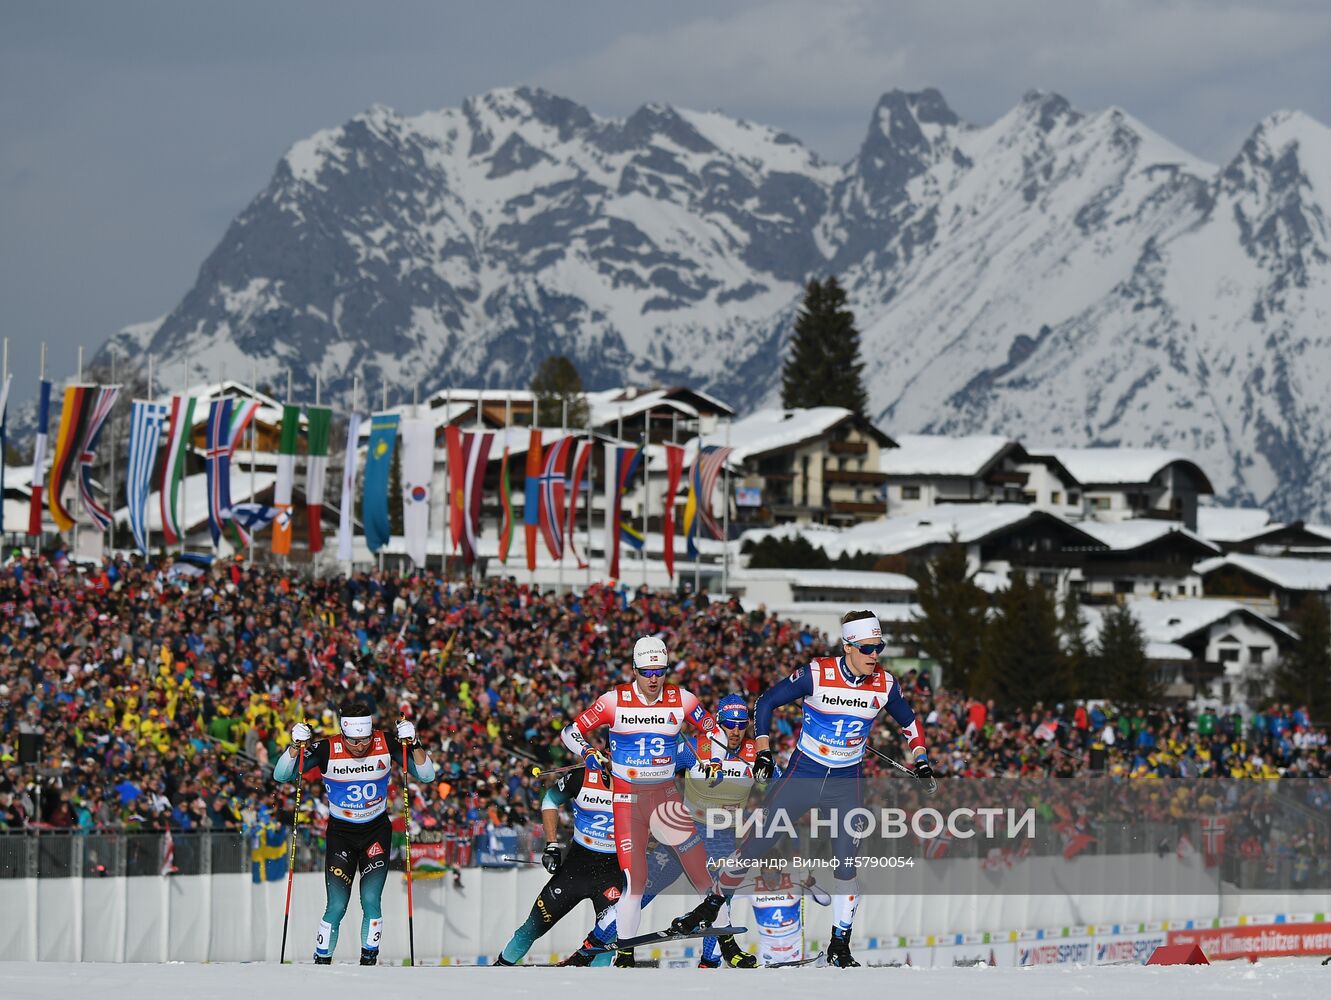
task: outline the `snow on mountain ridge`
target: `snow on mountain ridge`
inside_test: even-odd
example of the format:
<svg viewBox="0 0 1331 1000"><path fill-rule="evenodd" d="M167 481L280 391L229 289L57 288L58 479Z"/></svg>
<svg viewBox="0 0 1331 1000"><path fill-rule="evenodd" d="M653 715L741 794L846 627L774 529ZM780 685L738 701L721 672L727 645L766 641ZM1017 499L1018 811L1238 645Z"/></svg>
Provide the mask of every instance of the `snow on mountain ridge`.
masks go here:
<svg viewBox="0 0 1331 1000"><path fill-rule="evenodd" d="M848 163L832 166L787 134L723 114L649 104L618 120L537 88L510 86L468 99L459 107L404 117L381 105L292 145L270 183L237 218L178 307L157 326L116 335L115 344L174 362L188 356L205 369L262 355L267 369L291 364L302 387L319 367L334 392L356 370L367 383L428 390L449 382L520 386L549 353L570 354L592 387L643 381L690 382L752 408L775 400L783 342L808 277L842 275L862 332L873 413L890 432L1001 434L1071 446L1125 443L1173 448L1196 458L1226 498L1259 502L1283 517L1331 513L1331 411L1321 405L1330 274L1331 130L1298 112L1269 115L1225 166L1204 163L1116 107L1085 114L1057 94L1034 90L992 124L961 121L936 89L886 92L872 110L861 149Z"/></svg>

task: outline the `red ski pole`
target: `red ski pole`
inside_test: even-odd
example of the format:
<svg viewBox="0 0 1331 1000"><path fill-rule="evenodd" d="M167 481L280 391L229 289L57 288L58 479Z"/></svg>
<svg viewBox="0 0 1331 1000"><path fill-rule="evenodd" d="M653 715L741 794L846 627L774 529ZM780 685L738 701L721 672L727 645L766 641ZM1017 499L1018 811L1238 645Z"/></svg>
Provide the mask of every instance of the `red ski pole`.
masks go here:
<svg viewBox="0 0 1331 1000"><path fill-rule="evenodd" d="M303 760L306 748L302 743L299 748L299 754L296 781L296 793L291 836L291 841L288 862L288 872L284 918L279 964L283 964L288 930L293 879L301 790L303 779Z"/></svg>
<svg viewBox="0 0 1331 1000"><path fill-rule="evenodd" d="M402 746L403 757L404 817L405 847L405 863L407 890L410 965L414 967L414 914L412 888L411 844L408 756L408 746L404 742Z"/></svg>

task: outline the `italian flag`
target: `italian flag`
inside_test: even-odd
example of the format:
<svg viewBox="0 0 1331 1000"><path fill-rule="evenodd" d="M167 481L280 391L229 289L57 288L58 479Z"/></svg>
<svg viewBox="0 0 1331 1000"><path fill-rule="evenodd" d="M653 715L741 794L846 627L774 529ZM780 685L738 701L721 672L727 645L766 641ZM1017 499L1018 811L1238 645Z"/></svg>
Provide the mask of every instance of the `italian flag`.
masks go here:
<svg viewBox="0 0 1331 1000"><path fill-rule="evenodd" d="M292 500L300 415L300 406L287 404L283 406L282 413L273 507L278 511L273 521L272 550L275 554L287 555L291 552L292 532Z"/></svg>
<svg viewBox="0 0 1331 1000"><path fill-rule="evenodd" d="M181 524L181 513L178 506L180 487L186 472L186 465L196 401L193 397L174 396L171 404L168 440L159 493L164 538L167 545L177 544L187 527Z"/></svg>
<svg viewBox="0 0 1331 1000"><path fill-rule="evenodd" d="M308 453L306 493L309 524L309 550L312 555L321 552L323 545L321 527L322 509L327 468L331 414L331 408L310 406L307 410L308 426Z"/></svg>

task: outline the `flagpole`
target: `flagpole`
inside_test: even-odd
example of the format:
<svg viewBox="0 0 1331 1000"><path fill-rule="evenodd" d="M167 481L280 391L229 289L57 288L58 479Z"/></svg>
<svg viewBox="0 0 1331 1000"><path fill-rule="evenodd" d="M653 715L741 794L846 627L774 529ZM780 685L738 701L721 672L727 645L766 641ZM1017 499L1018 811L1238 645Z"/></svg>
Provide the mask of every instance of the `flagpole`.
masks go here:
<svg viewBox="0 0 1331 1000"><path fill-rule="evenodd" d="M729 544L728 532L729 522L728 514L730 501L729 453L723 463L723 516L722 520L723 532L723 557L721 593L728 596ZM725 439L725 446L728 453L730 446L730 437L731 421L727 417Z"/></svg>
<svg viewBox="0 0 1331 1000"><path fill-rule="evenodd" d="M111 451L109 467L109 477L108 496L111 515L110 524L108 528L108 554L113 558L114 550L115 513L116 459L116 454L118 447L116 436L117 423L114 412L115 405L113 402L110 418L111 425L110 429ZM114 347L109 347L108 351L110 358L110 384L114 387L116 374L115 367L116 353Z"/></svg>
<svg viewBox="0 0 1331 1000"><path fill-rule="evenodd" d="M352 400L351 415L356 415L358 408L358 391L359 387L358 376L353 373ZM351 542L354 546L354 477L351 483L351 498L352 510L347 518L347 525L352 534ZM350 544L347 550L352 553L352 559L345 568L345 574L349 579L354 565L354 550ZM352 445L353 451L358 445ZM346 458L344 450L344 465ZM344 467L344 477L346 472Z"/></svg>
<svg viewBox="0 0 1331 1000"><path fill-rule="evenodd" d="M641 553L642 585L646 588L648 580L648 570L647 565L650 498L649 460L651 407L644 413L643 448L642 460L643 470L643 511L642 515L643 533L643 543Z"/></svg>
<svg viewBox="0 0 1331 1000"><path fill-rule="evenodd" d="M307 521L312 512L309 496L311 486L310 479L310 464L311 460L308 454L308 433L307 435L307 468L306 497ZM312 564L311 571L317 580L320 575L320 557L322 553L322 533L320 524L321 551L312 554ZM321 407L321 363L315 374L315 407ZM325 473L321 487L326 486L327 459L325 459ZM322 517L323 504L320 503L318 517ZM307 547L310 534L310 530L307 523ZM325 452L330 451L331 447L325 446ZM331 424L331 414L328 422Z"/></svg>
<svg viewBox="0 0 1331 1000"><path fill-rule="evenodd" d="M250 503L257 503L256 495L257 491L256 476L256 443L255 438L257 419L251 420L249 428L250 456L251 463L250 472ZM251 391L252 397L257 403L257 359L252 358L252 374ZM254 540L252 532L250 542L247 546L247 566L252 568L254 557Z"/></svg>
<svg viewBox="0 0 1331 1000"><path fill-rule="evenodd" d="M154 390L154 356L149 352L148 359L148 390L147 395L149 403L155 403ZM145 564L151 557L151 534L149 517L146 511L143 516L143 523L146 549L145 558ZM151 475L152 469L150 465L149 474L148 495L151 495Z"/></svg>
<svg viewBox="0 0 1331 1000"><path fill-rule="evenodd" d="M564 552L567 547L565 543L561 542L558 566L558 591L562 596L564 585ZM562 399L561 416L561 428L562 436L567 436L568 430L568 400L566 396ZM557 530L562 531L562 525L557 525ZM554 521L554 511L551 511L552 521Z"/></svg>
<svg viewBox="0 0 1331 1000"><path fill-rule="evenodd" d="M443 533L441 552L441 570L444 581L449 580L448 553L450 542L450 517L452 502L451 475L453 470L447 446L448 436L448 429L451 425L451 387L445 389L445 469L443 479L443 496L444 500L442 516Z"/></svg>
<svg viewBox="0 0 1331 1000"><path fill-rule="evenodd" d="M181 505L182 517L177 519L179 530L179 551L182 556L185 552L185 539L188 528L187 485L189 470L188 456L192 445L192 426L184 428L185 436L184 466L181 479ZM189 377L188 362L182 359L182 399L188 399L189 388L188 381ZM169 483L169 474L163 478L164 484Z"/></svg>
<svg viewBox="0 0 1331 1000"><path fill-rule="evenodd" d="M386 412L388 405L388 386L386 380L382 384L382 403L381 412ZM378 569L381 576L384 570L384 561L383 550L382 546L377 554L378 562ZM390 518L390 540L391 538L391 516ZM391 468L389 475L391 485ZM391 505L391 496L389 500Z"/></svg>
<svg viewBox="0 0 1331 1000"><path fill-rule="evenodd" d="M592 538L592 507L594 500L594 492L593 488L595 455L594 438L589 414L587 429L587 441L589 450L587 472L586 511L586 528L587 534L585 552L587 565L586 570L586 584L589 589L592 582L591 556Z"/></svg>

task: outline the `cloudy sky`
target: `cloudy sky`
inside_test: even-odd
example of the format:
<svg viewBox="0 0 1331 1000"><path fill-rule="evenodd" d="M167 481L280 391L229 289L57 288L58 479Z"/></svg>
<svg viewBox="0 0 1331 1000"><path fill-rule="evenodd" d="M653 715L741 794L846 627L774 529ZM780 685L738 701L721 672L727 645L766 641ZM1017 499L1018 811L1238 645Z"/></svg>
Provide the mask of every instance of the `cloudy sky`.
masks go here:
<svg viewBox="0 0 1331 1000"><path fill-rule="evenodd" d="M829 0L613 2L492 2L291 0L0 2L0 292L17 400L32 395L39 343L49 342L52 372L72 372L78 344L93 348L121 326L161 316L179 301L232 217L267 183L277 160L294 141L380 102L408 114L450 105L493 87L527 82L564 94L605 115L622 115L648 100L727 112L782 127L834 162L853 156L876 98L887 89L937 86L962 117L981 124L995 119L1031 87L1057 91L1085 110L1118 104L1183 147L1214 162L1226 161L1260 118L1279 108L1298 108L1331 123L1331 4L1321 0L913 0Z"/></svg>

